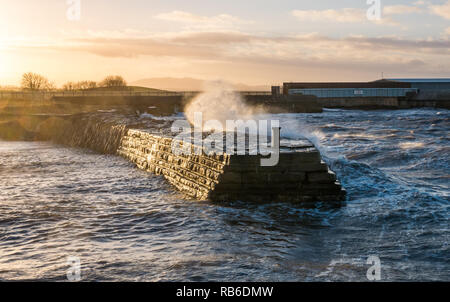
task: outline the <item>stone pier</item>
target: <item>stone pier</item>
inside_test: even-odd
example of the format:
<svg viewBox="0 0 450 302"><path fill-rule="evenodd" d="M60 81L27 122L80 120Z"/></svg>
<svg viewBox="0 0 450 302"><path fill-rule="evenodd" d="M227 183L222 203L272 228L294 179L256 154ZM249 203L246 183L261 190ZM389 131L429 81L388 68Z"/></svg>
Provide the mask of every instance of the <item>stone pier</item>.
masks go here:
<svg viewBox="0 0 450 302"><path fill-rule="evenodd" d="M129 129L122 139L117 153L136 164L138 168L163 176L180 191L189 196L198 200L229 201L236 200L260 202L313 202L317 201L338 202L345 199L345 191L337 180L335 175L321 159L319 151L308 141L298 141L294 144L286 144L281 146L279 164L272 167L264 167L260 165L261 155L245 155L217 154L207 155L201 147L195 146L190 146L193 151L201 151L188 155L176 155L173 151L172 146L174 138L155 135L142 130ZM182 147L182 141L175 141L176 146Z"/></svg>
<svg viewBox="0 0 450 302"><path fill-rule="evenodd" d="M335 175L321 159L319 152L309 141L281 142L279 162L274 168L261 166L262 155L207 154L200 146L191 146L193 155L180 155L172 149L173 142L180 149L186 148L172 137L149 133L149 129L170 135L165 129L169 129L170 122L161 121L148 123L144 120L127 115L108 113L82 113L70 115L0 115L0 139L12 140L50 141L68 146L86 148L105 154L118 154L130 160L140 168L158 175L162 175L179 190L188 196L199 200L230 201L236 200L260 202L312 202L316 201L339 202L345 198L345 193Z"/></svg>

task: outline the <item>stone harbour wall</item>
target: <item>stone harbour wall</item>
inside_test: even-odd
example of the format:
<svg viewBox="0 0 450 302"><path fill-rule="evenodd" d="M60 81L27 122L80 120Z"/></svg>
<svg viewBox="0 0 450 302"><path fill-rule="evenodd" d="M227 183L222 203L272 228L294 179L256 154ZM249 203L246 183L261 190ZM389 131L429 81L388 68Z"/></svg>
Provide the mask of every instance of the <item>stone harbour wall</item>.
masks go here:
<svg viewBox="0 0 450 302"><path fill-rule="evenodd" d="M99 114L51 115L23 116L19 119L6 116L3 121L0 115L0 138L11 140L51 141L68 146L86 148L105 154L118 154L130 160L140 168L164 177L179 190L190 197L200 200L227 201L239 200L261 202L281 202L288 201L299 202L320 201L335 202L345 198L345 193L335 176L321 159L319 152L310 142L305 141L294 147L285 145L281 150L279 164L273 167L262 167L260 163L262 157L254 155L238 155L222 154L206 155L201 147L189 146L192 150L192 155L176 155L172 149L173 138L152 134L143 129L153 129L151 125L138 123L134 124L121 115ZM177 144L178 148L187 147Z"/></svg>
<svg viewBox="0 0 450 302"><path fill-rule="evenodd" d="M136 164L138 168L151 172L158 175L163 175L167 180L184 193L192 197L200 200L204 200L208 199L210 193L219 182L219 178L224 172L224 168L229 161L229 156L225 155L210 156L202 155L175 155L172 151L172 138L162 137L150 134L144 131L130 129L127 134L122 139L120 146L118 150L118 154L128 159Z"/></svg>
<svg viewBox="0 0 450 302"><path fill-rule="evenodd" d="M253 155L205 154L201 147L190 145L191 151L198 151L189 155L176 155L172 149L173 138L155 135L142 130L129 129L122 139L117 153L136 164L138 168L163 176L180 191L193 198L200 200L227 201L238 200L260 202L312 202L316 201L337 202L345 200L345 193L335 175L321 159L320 153L313 145L306 141L300 147L290 148L282 148L278 165L273 167L264 167L260 165L261 156ZM182 148L182 142L175 142L177 147Z"/></svg>

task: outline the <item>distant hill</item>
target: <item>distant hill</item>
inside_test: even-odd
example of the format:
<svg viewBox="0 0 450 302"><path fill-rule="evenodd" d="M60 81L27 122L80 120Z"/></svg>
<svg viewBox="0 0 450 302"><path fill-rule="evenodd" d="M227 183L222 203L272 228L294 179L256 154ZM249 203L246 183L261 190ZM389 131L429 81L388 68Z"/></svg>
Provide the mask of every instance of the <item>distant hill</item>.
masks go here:
<svg viewBox="0 0 450 302"><path fill-rule="evenodd" d="M151 78L139 80L131 83L130 84L138 86L149 87L165 90L176 91L199 91L203 90L205 80L198 79L192 78L174 78L166 77L164 78ZM270 85L249 85L238 83L231 83L235 88L236 90L245 91L270 91Z"/></svg>
<svg viewBox="0 0 450 302"><path fill-rule="evenodd" d="M164 90L157 89L153 88L144 87L136 86L125 86L123 87L100 87L88 89L85 90L88 91L123 91L142 92L163 92Z"/></svg>

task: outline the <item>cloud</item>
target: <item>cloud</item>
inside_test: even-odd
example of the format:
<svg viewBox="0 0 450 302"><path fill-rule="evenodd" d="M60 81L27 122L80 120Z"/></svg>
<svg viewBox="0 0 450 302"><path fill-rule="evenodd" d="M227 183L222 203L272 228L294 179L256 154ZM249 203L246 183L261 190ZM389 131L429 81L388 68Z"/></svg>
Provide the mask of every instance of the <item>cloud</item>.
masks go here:
<svg viewBox="0 0 450 302"><path fill-rule="evenodd" d="M381 20L376 20L370 21L367 17L367 10L354 8L345 8L341 9L313 10L294 10L290 13L300 21L309 22L323 22L346 23L364 23L371 22L378 25L399 26L402 25L388 17L382 17Z"/></svg>
<svg viewBox="0 0 450 302"><path fill-rule="evenodd" d="M97 31L66 33L64 40L28 43L18 41L8 45L11 51L24 50L34 53L44 52L65 53L69 55L87 53L107 59L140 59L146 64L170 61L183 62L183 66L201 66L218 71L226 69L231 73L249 73L249 65L258 66L269 73L273 70L279 70L281 75L283 68L295 73L295 68L316 72L320 70L345 70L346 74L376 71L383 70L387 72L397 70L404 72L450 72L450 64L446 59L450 54L450 40L445 38L439 39L409 39L392 36L369 37L365 36L348 36L339 38L313 33L298 35L280 35L272 36L228 31L186 31L157 33L132 30L121 31Z"/></svg>
<svg viewBox="0 0 450 302"><path fill-rule="evenodd" d="M443 63L444 59L450 55L450 40L425 40L403 39L396 37L382 37L348 36L344 38L334 38L314 33L294 36L264 36L230 32L226 33L222 32L185 32L162 35L158 34L140 34L136 37L124 38L112 38L98 37L94 34L91 38L78 38L69 40L71 47L55 45L54 49L61 51L70 51L85 52L104 57L115 58L135 58L143 56L152 57L158 60L165 58L174 58L187 61L195 66L196 62L203 64L207 62L211 66L243 66L249 64L264 66L291 68L295 65L299 68L322 69L336 69L341 68L351 70L378 70L382 67L385 71L392 70L412 71L433 70L437 65L441 69L450 70L449 64Z"/></svg>
<svg viewBox="0 0 450 302"><path fill-rule="evenodd" d="M292 15L301 21L309 21L316 22L327 21L345 23L354 23L363 22L367 21L366 14L364 10L352 8L346 8L338 10L331 9L325 10L293 10Z"/></svg>
<svg viewBox="0 0 450 302"><path fill-rule="evenodd" d="M428 1L420 0L415 2L414 1L413 5L418 6L430 5L430 2Z"/></svg>
<svg viewBox="0 0 450 302"><path fill-rule="evenodd" d="M224 57L246 57L253 56L277 58L281 60L302 55L309 57L319 57L325 54L346 56L352 60L354 53L369 51L374 55L366 56L367 61L377 57L392 57L401 56L412 57L424 54L450 54L450 41L441 39L405 39L394 36L371 37L350 35L342 38L335 38L315 33L299 35L281 35L275 36L259 35L236 32L203 32L187 31L168 33L156 33L127 30L122 33L116 31L110 32L105 31L82 33L67 33L64 40L59 39L54 41L30 40L22 40L6 45L13 48L27 47L32 48L55 48L68 51L85 51L108 57L134 57L143 55L156 56L195 57L209 59Z"/></svg>
<svg viewBox="0 0 450 302"><path fill-rule="evenodd" d="M431 5L430 7L430 11L431 13L442 17L446 19L450 19L450 0L447 0L447 2L441 5Z"/></svg>
<svg viewBox="0 0 450 302"><path fill-rule="evenodd" d="M227 14L222 14L210 17L197 15L188 12L182 11L174 11L167 13L162 13L155 16L156 19L180 23L185 25L185 28L208 29L231 29L236 28L240 25L247 24L251 24L253 21L247 21L231 15Z"/></svg>
<svg viewBox="0 0 450 302"><path fill-rule="evenodd" d="M422 13L423 9L416 6L400 5L393 5L391 6L385 6L383 9L383 14L386 15L400 15L416 13Z"/></svg>

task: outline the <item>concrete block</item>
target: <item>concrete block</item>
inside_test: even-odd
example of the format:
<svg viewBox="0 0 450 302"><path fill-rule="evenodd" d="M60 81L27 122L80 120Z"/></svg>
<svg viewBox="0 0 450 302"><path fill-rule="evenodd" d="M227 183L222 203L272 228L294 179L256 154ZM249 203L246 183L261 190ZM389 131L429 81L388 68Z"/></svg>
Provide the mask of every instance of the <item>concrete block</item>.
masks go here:
<svg viewBox="0 0 450 302"><path fill-rule="evenodd" d="M313 183L324 183L326 184L331 183L335 183L336 179L336 175L332 171L328 171L326 172L311 172L307 173L307 178L308 182Z"/></svg>
<svg viewBox="0 0 450 302"><path fill-rule="evenodd" d="M292 171L311 172L326 172L328 171L328 167L322 160L321 162L313 163L302 163L295 165L294 165L289 169Z"/></svg>

